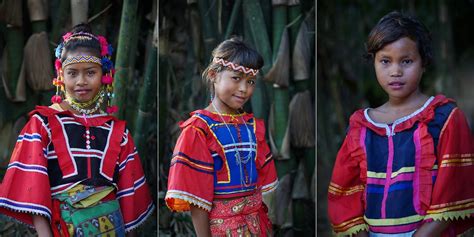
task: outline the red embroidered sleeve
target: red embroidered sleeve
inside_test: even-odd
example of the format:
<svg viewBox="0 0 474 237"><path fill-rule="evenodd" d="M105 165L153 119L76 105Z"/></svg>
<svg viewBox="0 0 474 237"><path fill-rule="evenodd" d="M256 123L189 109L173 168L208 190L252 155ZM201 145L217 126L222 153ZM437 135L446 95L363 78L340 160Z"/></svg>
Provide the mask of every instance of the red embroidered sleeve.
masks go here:
<svg viewBox="0 0 474 237"><path fill-rule="evenodd" d="M368 230L368 226L365 222L364 217L364 198L365 182L359 177L367 171L361 170L361 161L364 160L365 152L362 147L358 145L360 131L356 133L356 129L351 129L345 139L337 155L335 164L328 192L328 208L329 218L334 231L336 232L337 236L349 236L363 230Z"/></svg>
<svg viewBox="0 0 474 237"><path fill-rule="evenodd" d="M119 157L119 171L117 197L119 201L124 221L126 233L134 229L144 222L153 211L154 207L153 201L152 201L149 188L146 182L140 158L138 154L132 138L127 129L120 147L122 147Z"/></svg>
<svg viewBox="0 0 474 237"><path fill-rule="evenodd" d="M463 112L456 107L449 116L441 132L437 149L438 157L438 174L433 189L430 206L427 212L426 219L441 220L457 220L469 218L474 214L474 189L470 188L474 186L474 141Z"/></svg>
<svg viewBox="0 0 474 237"><path fill-rule="evenodd" d="M168 190L165 198L167 206L174 211L186 211L190 210L190 204L195 205L207 211L211 210L214 193L214 162L208 147L206 135L205 125L199 126L199 122L189 122L189 119L182 127L182 132L176 143L174 150L173 157L171 161L168 179Z"/></svg>
<svg viewBox="0 0 474 237"><path fill-rule="evenodd" d="M44 216L51 220L51 210L52 204L50 187L47 169L47 160L46 156L47 149L50 139L50 132L44 120L38 115L33 115L20 133L13 152L5 175L0 188L0 212L29 225L32 225L32 214Z"/></svg>
<svg viewBox="0 0 474 237"><path fill-rule="evenodd" d="M271 151L265 139L265 126L263 120L256 119L255 133L257 138L257 156L256 160L258 171L258 186L261 187L263 194L274 191L278 184L278 179L273 158Z"/></svg>

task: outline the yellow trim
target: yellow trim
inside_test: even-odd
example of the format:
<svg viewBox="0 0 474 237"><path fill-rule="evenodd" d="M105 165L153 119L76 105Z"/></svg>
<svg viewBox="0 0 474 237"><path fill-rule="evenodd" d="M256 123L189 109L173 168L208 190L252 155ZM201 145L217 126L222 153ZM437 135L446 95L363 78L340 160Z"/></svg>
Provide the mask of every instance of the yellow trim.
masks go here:
<svg viewBox="0 0 474 237"><path fill-rule="evenodd" d="M474 199L466 199L468 200L464 200L456 202L447 203L435 205L431 205L427 213L430 214L438 213L452 210L462 208L471 207L469 206L474 206Z"/></svg>
<svg viewBox="0 0 474 237"><path fill-rule="evenodd" d="M243 116L248 114L245 112L237 114L232 114L220 113L212 111L206 110L207 111L213 114L218 115L229 116L233 118L239 116Z"/></svg>
<svg viewBox="0 0 474 237"><path fill-rule="evenodd" d="M444 164L440 167L458 167L469 166L474 165L474 162L466 162L464 163L454 163L448 164Z"/></svg>
<svg viewBox="0 0 474 237"><path fill-rule="evenodd" d="M360 224L355 226L354 226L343 232L337 232L333 234L334 236L339 237L344 237L356 235L359 232L364 231L368 231L368 229L369 229L367 224Z"/></svg>
<svg viewBox="0 0 474 237"><path fill-rule="evenodd" d="M205 137L206 136L203 131L199 128L195 126L194 127L193 125L189 127L192 128L196 130L198 132Z"/></svg>
<svg viewBox="0 0 474 237"><path fill-rule="evenodd" d="M179 161L179 159L187 161L187 162L192 164L192 165L206 170L213 171L214 171L214 168L212 167L205 166L197 164L191 161L187 158L182 156L176 155L178 156L175 156L172 160L178 159Z"/></svg>
<svg viewBox="0 0 474 237"><path fill-rule="evenodd" d="M440 140L444 134L444 131L449 123L452 117L452 116L454 113L458 108L456 106L451 112L443 126L443 128L441 130L439 137Z"/></svg>
<svg viewBox="0 0 474 237"><path fill-rule="evenodd" d="M333 228L337 229L342 228L345 226L346 226L351 223L362 220L363 222L364 218L363 216L359 216L361 217L357 217L341 223L337 225L335 225L331 224Z"/></svg>
<svg viewBox="0 0 474 237"><path fill-rule="evenodd" d="M338 195L350 195L359 192L363 191L366 188L362 185L360 185L348 188L339 188L332 185L332 182L329 187L329 191L331 194Z"/></svg>
<svg viewBox="0 0 474 237"><path fill-rule="evenodd" d="M445 220L443 221L458 220L460 219L463 220L467 218L471 217L472 214L474 214L474 209L467 209L469 210L464 210L448 212L441 213L435 214L429 214L425 216L425 219L432 219L436 221Z"/></svg>
<svg viewBox="0 0 474 237"><path fill-rule="evenodd" d="M413 172L415 171L415 167L404 167L398 170L399 171L394 172L391 174L391 178L394 178L400 174L405 173ZM372 178L386 178L386 174L385 172L381 172L377 173L378 172L367 171L367 177Z"/></svg>
<svg viewBox="0 0 474 237"><path fill-rule="evenodd" d="M253 117L253 123L252 125L254 130L255 142L255 165L257 165L258 151L258 140L256 130L256 119L257 118ZM243 122L247 123L246 121ZM265 161L264 164L266 161L265 159Z"/></svg>
<svg viewBox="0 0 474 237"><path fill-rule="evenodd" d="M344 222L338 225L335 225L331 224L332 227L334 232L333 233L334 236L351 236L361 231L368 231L368 227L367 223L364 222L364 217L361 216Z"/></svg>
<svg viewBox="0 0 474 237"><path fill-rule="evenodd" d="M459 159L454 159L444 160L442 161L442 165L452 163L462 163L473 162L474 160L474 158L463 158Z"/></svg>
<svg viewBox="0 0 474 237"><path fill-rule="evenodd" d="M226 126L226 123L218 123L214 124L208 125L209 128L221 126ZM253 126L253 123L250 123L243 121L246 122L241 124L245 124Z"/></svg>
<svg viewBox="0 0 474 237"><path fill-rule="evenodd" d="M220 142L216 135L215 134L212 130L210 126L207 122L207 121L197 115L195 115L193 116L201 120L207 125L210 132L214 137L217 142L221 148L224 155L225 156L223 162L225 163L227 170L227 180L219 181L216 182L218 183L230 183L230 171L229 166L227 160L227 158L224 147L223 146Z"/></svg>
<svg viewBox="0 0 474 237"><path fill-rule="evenodd" d="M474 158L474 153L467 153L463 154L447 154L443 155L442 159L449 158L459 158L457 157L464 158Z"/></svg>
<svg viewBox="0 0 474 237"><path fill-rule="evenodd" d="M395 225L408 224L418 222L424 219L424 216L416 215L412 215L414 216L410 216L401 218L396 218L376 219L370 219L366 217L364 217L365 220L369 225L374 226L382 226Z"/></svg>

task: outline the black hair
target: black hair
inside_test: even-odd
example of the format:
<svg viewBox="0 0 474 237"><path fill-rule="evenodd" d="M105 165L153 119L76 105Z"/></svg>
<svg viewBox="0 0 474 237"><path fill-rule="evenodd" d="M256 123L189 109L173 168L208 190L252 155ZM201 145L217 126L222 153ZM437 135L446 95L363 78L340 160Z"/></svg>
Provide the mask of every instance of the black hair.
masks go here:
<svg viewBox="0 0 474 237"><path fill-rule="evenodd" d="M425 67L431 64L433 59L432 48L432 39L429 31L426 26L414 17L406 15L396 11L393 11L382 17L377 24L371 31L368 36L366 47L366 53L365 58L371 61L374 59L376 53L386 45L391 43L403 37L407 37L415 41L424 67Z"/></svg>
<svg viewBox="0 0 474 237"><path fill-rule="evenodd" d="M255 69L260 69L264 66L264 61L261 55L254 49L245 44L240 38L235 37L224 41L219 44L212 52L212 58L217 58L226 60L244 67ZM212 61L211 58L211 62L202 74L202 78L208 86L213 94L213 88L212 83L208 75L210 70L211 70L217 73L223 71L226 67L223 66Z"/></svg>
<svg viewBox="0 0 474 237"><path fill-rule="evenodd" d="M84 50L90 53L94 56L100 57L101 50L101 46L97 36L94 35L89 25L85 23L81 23L75 26L74 26L71 32L74 35L65 42L63 42L63 48L61 56L61 63L67 58L67 54L75 51L79 49Z"/></svg>

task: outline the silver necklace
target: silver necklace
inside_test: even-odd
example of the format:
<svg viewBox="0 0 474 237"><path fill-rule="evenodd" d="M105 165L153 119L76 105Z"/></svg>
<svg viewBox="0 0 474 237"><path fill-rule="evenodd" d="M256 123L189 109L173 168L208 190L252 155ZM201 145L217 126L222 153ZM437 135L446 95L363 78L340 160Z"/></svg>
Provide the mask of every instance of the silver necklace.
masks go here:
<svg viewBox="0 0 474 237"><path fill-rule="evenodd" d="M255 151L255 156L256 154L256 144L253 140L251 136L250 129L249 129L247 124L243 118L242 119L245 125L250 145L250 151L247 156L246 156L242 159L236 145L236 141L228 125L225 121L220 112L214 104L212 100L211 103L214 109L215 109L222 120L228 131L232 139L235 153L236 163L239 165L240 179L241 186L248 187L250 186L250 179L252 178L253 172L253 164L254 163L250 162L250 171L249 182L245 181L244 175L243 173L242 164L244 164L244 168L246 163L251 160L252 156L252 151Z"/></svg>

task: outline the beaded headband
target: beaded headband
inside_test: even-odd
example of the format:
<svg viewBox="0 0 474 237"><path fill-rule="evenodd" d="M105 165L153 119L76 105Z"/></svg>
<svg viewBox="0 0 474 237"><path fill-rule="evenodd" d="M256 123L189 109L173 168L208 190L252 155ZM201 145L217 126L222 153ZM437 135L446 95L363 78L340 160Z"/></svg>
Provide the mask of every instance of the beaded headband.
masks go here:
<svg viewBox="0 0 474 237"><path fill-rule="evenodd" d="M61 72L65 66L77 63L95 63L102 66L103 74L101 81L103 86L101 94L107 97L107 107L106 112L110 114L118 111L117 106L112 106L111 101L114 96L113 89L113 84L115 71L113 63L110 59L113 53L113 49L104 36L96 35L86 32L75 32L77 33L68 32L62 36L63 41L57 47L55 51L56 60L55 62L55 66L57 74L57 78L54 78L53 83L56 87L56 94L51 98L52 103L61 103L65 95L64 80L61 75ZM95 40L99 41L100 47L100 57L83 55L68 57L61 63L61 58L64 47L73 39L82 41L91 40ZM74 105L83 111L93 111L91 110L86 110L81 107L89 102L81 103L72 101L70 105ZM102 103L102 100L97 100L97 103ZM101 105L96 105L97 109Z"/></svg>
<svg viewBox="0 0 474 237"><path fill-rule="evenodd" d="M102 62L100 58L93 56L83 55L79 55L77 56L67 57L62 64L62 66L63 68L71 64L82 63L94 63L98 64L102 66Z"/></svg>
<svg viewBox="0 0 474 237"><path fill-rule="evenodd" d="M255 76L259 71L258 69L254 69L242 66L229 61L225 60L221 58L215 58L217 57L213 58L213 62L221 65L225 67L228 67L235 71L239 71L245 73L245 74L249 74L253 76Z"/></svg>

